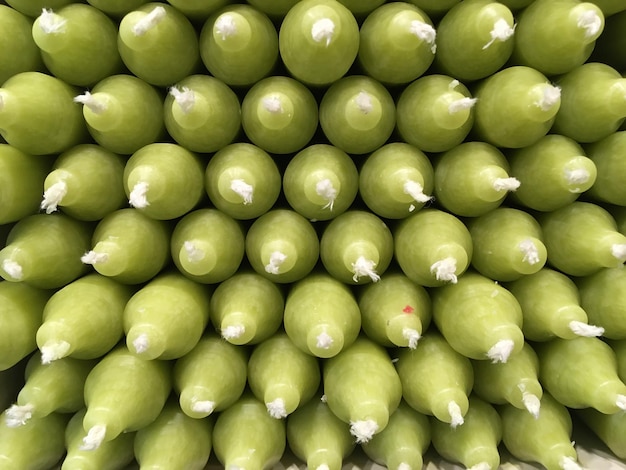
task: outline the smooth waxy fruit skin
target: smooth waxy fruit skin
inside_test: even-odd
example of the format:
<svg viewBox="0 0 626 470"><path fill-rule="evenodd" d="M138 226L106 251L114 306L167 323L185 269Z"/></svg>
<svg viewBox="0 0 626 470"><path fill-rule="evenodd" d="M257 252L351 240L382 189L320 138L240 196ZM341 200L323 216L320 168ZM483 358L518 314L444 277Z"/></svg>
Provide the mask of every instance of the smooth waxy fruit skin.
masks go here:
<svg viewBox="0 0 626 470"><path fill-rule="evenodd" d="M0 83L4 83L9 78L17 73L36 70L40 70L43 66L42 60L38 49L30 33L32 26L32 19L17 10L6 5L0 5L0 26L4 32L0 45L0 71Z"/></svg>
<svg viewBox="0 0 626 470"><path fill-rule="evenodd" d="M618 458L626 459L626 444L623 439L626 435L626 414L622 413L606 414L598 411L592 408L585 408L587 409L576 410L576 414L591 430L595 435L601 439Z"/></svg>
<svg viewBox="0 0 626 470"><path fill-rule="evenodd" d="M286 433L289 449L299 458L307 463L308 468L318 468L323 465L327 466L329 470L338 470L342 468L344 459L349 456L355 447L354 437L350 433L349 424L342 421L332 412L325 401L319 394L288 416L286 423Z"/></svg>
<svg viewBox="0 0 626 470"><path fill-rule="evenodd" d="M285 16L279 30L279 48L280 56L288 71L297 79L312 86L323 86L331 84L346 74L357 57L359 45L359 27L351 11L336 0L304 0L295 4Z"/></svg>
<svg viewBox="0 0 626 470"><path fill-rule="evenodd" d="M595 200L626 207L626 184L624 184L624 156L626 153L626 131L621 130L614 133L586 147L587 155L589 159L593 162L597 170L596 183L585 193Z"/></svg>
<svg viewBox="0 0 626 470"><path fill-rule="evenodd" d="M590 322L604 327L603 337L618 340L626 339L626 318L624 312L624 297L626 281L626 267L603 269L596 273L576 280L576 284L580 298L581 305L585 310Z"/></svg>
<svg viewBox="0 0 626 470"><path fill-rule="evenodd" d="M436 33L431 20L422 10L407 2L396 2L383 5L383 1L380 6L367 15L361 26L358 56L358 63L370 77L387 84L403 84L411 82L423 75L432 63L435 56L436 45L435 43Z"/></svg>
<svg viewBox="0 0 626 470"><path fill-rule="evenodd" d="M0 134L7 143L26 153L34 155L49 155L64 151L85 141L87 128L80 109L71 101L78 93L78 89L53 76L33 71L26 71L11 76L0 87Z"/></svg>
<svg viewBox="0 0 626 470"><path fill-rule="evenodd" d="M236 87L251 86L270 74L276 63L279 55L278 44L278 34L271 21L264 13L248 5L240 5L234 4L225 6L208 17L201 30L199 38L200 55L203 63L210 73L228 85Z"/></svg>
<svg viewBox="0 0 626 470"><path fill-rule="evenodd" d="M120 73L123 68L117 45L117 26L109 17L100 10L90 5L78 4L71 4L54 11L44 10L33 24L32 37L40 50L43 62L49 72L69 84L79 86L91 86L110 75Z"/></svg>

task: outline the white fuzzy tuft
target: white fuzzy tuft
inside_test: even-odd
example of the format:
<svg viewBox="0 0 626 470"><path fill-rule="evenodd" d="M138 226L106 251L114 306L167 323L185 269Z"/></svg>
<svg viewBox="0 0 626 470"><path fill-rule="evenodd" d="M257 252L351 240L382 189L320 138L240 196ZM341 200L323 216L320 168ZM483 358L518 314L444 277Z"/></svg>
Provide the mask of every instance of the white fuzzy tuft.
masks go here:
<svg viewBox="0 0 626 470"><path fill-rule="evenodd" d="M561 90L559 87L550 85L551 86L546 86L543 90L542 97L534 104L538 107L543 111L548 111L556 105L560 101L561 95Z"/></svg>
<svg viewBox="0 0 626 470"><path fill-rule="evenodd" d="M85 264L94 265L99 263L103 263L107 261L109 256L108 253L99 253L93 250L91 250L85 254L81 257L81 261Z"/></svg>
<svg viewBox="0 0 626 470"><path fill-rule="evenodd" d="M464 97L456 100L452 102L448 105L448 112L451 114L455 114L461 111L473 108L476 102L477 102L477 98Z"/></svg>
<svg viewBox="0 0 626 470"><path fill-rule="evenodd" d="M355 103L360 111L364 114L369 114L374 109L372 98L370 94L363 90L356 95L355 99Z"/></svg>
<svg viewBox="0 0 626 470"><path fill-rule="evenodd" d="M86 91L84 94L76 96L73 99L74 102L82 104L95 114L101 114L107 110L107 104L101 100L99 100L95 97L90 92Z"/></svg>
<svg viewBox="0 0 626 470"><path fill-rule="evenodd" d="M505 178L496 178L493 183L493 189L499 192L504 191L510 192L511 191L516 191L520 187L521 183L517 178L511 177Z"/></svg>
<svg viewBox="0 0 626 470"><path fill-rule="evenodd" d="M253 201L253 196L254 188L243 180L241 179L233 179L231 183L230 189L238 195L242 197L244 205L251 204Z"/></svg>
<svg viewBox="0 0 626 470"><path fill-rule="evenodd" d="M588 182L590 177L589 171L583 168L572 169L574 170L566 169L565 172L565 179L568 184L584 184ZM580 192L580 190L569 190L575 192Z"/></svg>
<svg viewBox="0 0 626 470"><path fill-rule="evenodd" d="M327 333L325 332L321 332L316 338L316 347L320 349L329 349L332 345L334 342L333 338Z"/></svg>
<svg viewBox="0 0 626 470"><path fill-rule="evenodd" d="M522 262L525 262L531 265L533 265L540 262L539 252L534 242L530 239L526 239L519 243L518 248L522 252L523 256Z"/></svg>
<svg viewBox="0 0 626 470"><path fill-rule="evenodd" d="M403 462L402 462L397 466L397 470L413 470L413 468L410 464Z"/></svg>
<svg viewBox="0 0 626 470"><path fill-rule="evenodd" d="M56 14L50 9L46 9L44 8L38 19L38 26L44 33L49 34L53 34L64 33L66 30L65 26L67 22L66 19Z"/></svg>
<svg viewBox="0 0 626 470"><path fill-rule="evenodd" d="M576 335L586 337L598 337L603 335L605 330L603 327L596 326L587 324L583 322L577 321L571 321L568 325L571 331L575 333Z"/></svg>
<svg viewBox="0 0 626 470"><path fill-rule="evenodd" d="M50 214L54 212L58 209L58 205L60 204L67 193L67 185L65 181L58 181L52 185L45 191L43 195L43 199L40 205L41 209L46 211L46 214Z"/></svg>
<svg viewBox="0 0 626 470"><path fill-rule="evenodd" d="M165 8L161 6L157 6L147 14L132 27L132 31L134 35L138 36L142 36L151 29L155 27L167 14Z"/></svg>
<svg viewBox="0 0 626 470"><path fill-rule="evenodd" d="M602 27L602 19L595 10L587 10L580 15L577 22L577 27L585 30L585 37L590 38L594 37L601 31Z"/></svg>
<svg viewBox="0 0 626 470"><path fill-rule="evenodd" d="M626 395L620 394L618 394L616 401L616 406L620 409L624 411L626 411Z"/></svg>
<svg viewBox="0 0 626 470"><path fill-rule="evenodd" d="M18 262L11 259L5 259L2 263L2 268L8 276L10 276L12 280L18 281L22 280L23 276L23 268Z"/></svg>
<svg viewBox="0 0 626 470"><path fill-rule="evenodd" d="M423 190L424 190L423 186L419 183L413 180L409 180L404 183L403 188L403 193L407 194L413 198L417 202L421 203L425 203L429 202L432 198L432 196L428 196L424 194Z"/></svg>
<svg viewBox="0 0 626 470"><path fill-rule="evenodd" d="M541 403L539 397L533 394L527 392L523 392L522 397L522 402L524 406L527 410L535 419L539 419Z"/></svg>
<svg viewBox="0 0 626 470"><path fill-rule="evenodd" d="M563 456L559 462L559 466L564 470L584 470L583 467L578 464L578 462L571 457L565 456Z"/></svg>
<svg viewBox="0 0 626 470"><path fill-rule="evenodd" d="M515 346L514 340L499 340L495 345L491 347L487 353L487 357L494 363L506 363Z"/></svg>
<svg viewBox="0 0 626 470"><path fill-rule="evenodd" d="M421 337L420 333L416 330L411 328L403 328L402 333L403 337L408 340L408 347L411 349L415 349L417 346L418 342Z"/></svg>
<svg viewBox="0 0 626 470"><path fill-rule="evenodd" d="M193 241L185 241L183 244L183 248L185 251L186 256L187 254L187 259L191 262L198 262L205 258L205 253L202 249L197 247Z"/></svg>
<svg viewBox="0 0 626 470"><path fill-rule="evenodd" d="M276 275L280 274L280 266L284 263L287 258L287 255L279 251L275 251L270 254L269 262L264 268L267 273Z"/></svg>
<svg viewBox="0 0 626 470"><path fill-rule="evenodd" d="M335 24L331 19L327 18L323 18L316 21L313 25L311 29L311 36L315 42L320 42L324 41L326 46L329 45L334 35L335 29Z"/></svg>
<svg viewBox="0 0 626 470"><path fill-rule="evenodd" d="M214 24L214 31L224 40L236 34L237 34L237 26L233 16L227 13L224 13L217 18Z"/></svg>
<svg viewBox="0 0 626 470"><path fill-rule="evenodd" d="M53 343L47 343L40 348L41 358L41 363L45 365L50 363L56 360L66 357L70 350L71 346L68 342L64 341L58 341Z"/></svg>
<svg viewBox="0 0 626 470"><path fill-rule="evenodd" d="M430 270L431 274L434 274L437 281L449 282L456 285L458 279L456 275L457 264L457 260L452 257L448 257L441 260L437 261L431 265Z"/></svg>
<svg viewBox="0 0 626 470"><path fill-rule="evenodd" d="M15 404L6 410L5 414L5 418L6 426L12 428L19 427L24 425L32 418L32 414L35 408L33 404L28 404L20 406Z"/></svg>
<svg viewBox="0 0 626 470"><path fill-rule="evenodd" d="M278 398L268 403L266 403L266 407L268 412L270 416L276 419L281 419L287 417L288 413L286 409L285 403L282 398Z"/></svg>
<svg viewBox="0 0 626 470"><path fill-rule="evenodd" d="M326 205L321 208L323 209L328 208L332 213L334 203L337 197L338 193L332 184L330 179L326 178L321 180L316 183L315 189L317 194L328 201Z"/></svg>
<svg viewBox="0 0 626 470"><path fill-rule="evenodd" d="M626 262L626 244L613 244L611 248L611 252L613 256L621 262L623 263Z"/></svg>
<svg viewBox="0 0 626 470"><path fill-rule="evenodd" d="M376 264L374 261L366 259L362 255L351 265L354 275L352 279L357 283L360 277L368 276L374 283L380 280L380 276L376 273L375 268Z"/></svg>
<svg viewBox="0 0 626 470"><path fill-rule="evenodd" d="M375 435L379 428L379 425L375 421L370 419L371 420L364 420L354 421L350 423L350 433L355 437L358 444L362 444L368 442Z"/></svg>
<svg viewBox="0 0 626 470"><path fill-rule="evenodd" d="M150 345L150 341L148 335L142 333L137 337L133 340L132 344L134 349L137 354L141 354L145 352L149 349Z"/></svg>
<svg viewBox="0 0 626 470"><path fill-rule="evenodd" d="M231 339L235 339L241 337L245 332L245 326L241 325L230 325L220 331L223 338L227 340Z"/></svg>
<svg viewBox="0 0 626 470"><path fill-rule="evenodd" d="M215 402L206 400L198 400L192 399L191 410L198 413L202 413L211 414L215 409Z"/></svg>
<svg viewBox="0 0 626 470"><path fill-rule="evenodd" d="M284 110L280 96L275 94L268 95L270 96L265 96L262 100L263 108L267 111L274 114L279 114L284 112Z"/></svg>
<svg viewBox="0 0 626 470"><path fill-rule="evenodd" d="M192 90L187 87L183 87L181 91L173 85L169 90L169 94L173 97L175 102L181 109L184 114L188 114L193 108L196 102L195 94L193 90Z"/></svg>
<svg viewBox="0 0 626 470"><path fill-rule="evenodd" d="M147 194L149 187L149 183L142 181L135 184L130 193L129 198L129 204L133 207L140 209L144 208L150 205L149 201L147 199Z"/></svg>
<svg viewBox="0 0 626 470"><path fill-rule="evenodd" d="M494 42L498 41L503 42L507 40L513 36L515 29L515 24L512 28L502 17L494 23L494 27L490 32L491 39L488 43L484 45L482 49L484 50L490 47Z"/></svg>
<svg viewBox="0 0 626 470"><path fill-rule="evenodd" d="M491 470L492 467L491 466L488 462L482 462L478 463L467 469L470 470Z"/></svg>
<svg viewBox="0 0 626 470"><path fill-rule="evenodd" d="M106 426L102 425L96 425L89 429L87 434L82 441L84 443L80 446L80 450L92 451L98 449L104 441L106 434Z"/></svg>
<svg viewBox="0 0 626 470"><path fill-rule="evenodd" d="M429 45L430 45L431 51L434 55L436 52L436 31L434 27L429 24L423 22L418 20L415 20L410 23L409 29L410 33L416 36L423 41Z"/></svg>
<svg viewBox="0 0 626 470"><path fill-rule="evenodd" d="M464 424L464 418L462 414L461 410L459 406L455 401L451 401L448 405L448 412L451 418L450 425L453 429L460 425Z"/></svg>

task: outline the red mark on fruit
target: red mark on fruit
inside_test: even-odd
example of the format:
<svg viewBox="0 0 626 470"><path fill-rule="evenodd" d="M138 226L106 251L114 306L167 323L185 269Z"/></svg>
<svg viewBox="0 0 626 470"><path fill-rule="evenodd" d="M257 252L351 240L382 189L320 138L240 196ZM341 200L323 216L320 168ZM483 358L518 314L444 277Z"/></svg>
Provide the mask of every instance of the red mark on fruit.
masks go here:
<svg viewBox="0 0 626 470"><path fill-rule="evenodd" d="M409 314L414 312L414 308L412 306L408 305L406 305L402 311L405 313Z"/></svg>

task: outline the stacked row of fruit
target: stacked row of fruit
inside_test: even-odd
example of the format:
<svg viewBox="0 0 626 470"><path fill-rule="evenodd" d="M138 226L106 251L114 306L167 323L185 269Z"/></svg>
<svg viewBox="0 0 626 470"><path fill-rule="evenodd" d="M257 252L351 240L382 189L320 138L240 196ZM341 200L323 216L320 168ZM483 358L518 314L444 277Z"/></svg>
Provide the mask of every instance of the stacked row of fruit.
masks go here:
<svg viewBox="0 0 626 470"><path fill-rule="evenodd" d="M620 458L626 458L626 135L620 128L626 117L626 58L618 36L626 23L626 5L616 0L466 0L390 2L379 0L170 1L122 0L9 0L0 7L3 46L0 52L0 180L2 184L0 219L0 353L2 422L0 426L0 469L17 469L120 469L136 459L141 468L202 469L212 453L227 468L266 469L279 461L287 447L312 469L337 469L358 444L373 461L395 469L421 468L430 443L442 457L473 469L497 468L501 441L513 456L551 468L580 469L571 436L573 412Z"/></svg>

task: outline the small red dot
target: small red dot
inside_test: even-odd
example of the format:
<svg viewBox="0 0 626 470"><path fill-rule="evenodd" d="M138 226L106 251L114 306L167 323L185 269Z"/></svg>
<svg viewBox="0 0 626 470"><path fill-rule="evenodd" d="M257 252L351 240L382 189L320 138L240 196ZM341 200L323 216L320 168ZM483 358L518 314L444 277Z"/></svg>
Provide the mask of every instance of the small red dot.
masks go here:
<svg viewBox="0 0 626 470"><path fill-rule="evenodd" d="M414 308L412 306L408 305L406 305L402 311L405 313L409 314L414 312Z"/></svg>

